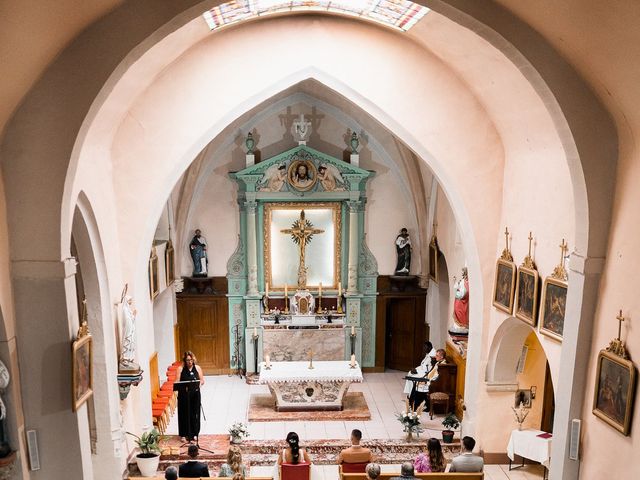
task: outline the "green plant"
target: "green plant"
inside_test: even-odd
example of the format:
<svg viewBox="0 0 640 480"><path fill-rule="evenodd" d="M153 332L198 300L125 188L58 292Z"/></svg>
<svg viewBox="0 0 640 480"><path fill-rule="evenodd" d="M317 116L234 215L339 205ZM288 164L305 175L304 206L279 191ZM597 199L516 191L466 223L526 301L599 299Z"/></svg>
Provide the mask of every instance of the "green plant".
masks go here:
<svg viewBox="0 0 640 480"><path fill-rule="evenodd" d="M460 424L458 418L452 413L450 413L443 419L442 424L447 430L454 430L458 428Z"/></svg>
<svg viewBox="0 0 640 480"><path fill-rule="evenodd" d="M147 458L155 456L161 453L160 444L165 437L159 433L157 429L153 428L152 430L144 433L140 436L127 432L126 433L136 438L135 441L140 451L139 457Z"/></svg>

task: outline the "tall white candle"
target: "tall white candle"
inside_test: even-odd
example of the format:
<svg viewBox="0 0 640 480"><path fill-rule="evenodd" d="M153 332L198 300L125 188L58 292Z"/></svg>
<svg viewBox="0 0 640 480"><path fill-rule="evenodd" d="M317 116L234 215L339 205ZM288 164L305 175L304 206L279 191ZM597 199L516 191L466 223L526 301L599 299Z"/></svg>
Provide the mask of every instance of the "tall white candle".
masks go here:
<svg viewBox="0 0 640 480"><path fill-rule="evenodd" d="M352 354L351 357L350 365L353 366L355 366L356 359L355 358L355 354Z"/></svg>
<svg viewBox="0 0 640 480"><path fill-rule="evenodd" d="M285 284L284 292L284 296L287 297L288 295L288 286L289 285Z"/></svg>
<svg viewBox="0 0 640 480"><path fill-rule="evenodd" d="M319 294L321 297L322 293L322 282L320 282L319 285Z"/></svg>
<svg viewBox="0 0 640 480"><path fill-rule="evenodd" d="M265 365L268 369L270 366L270 357L267 353L265 356Z"/></svg>
<svg viewBox="0 0 640 480"><path fill-rule="evenodd" d="M341 282L339 282L338 285L338 296L340 297L342 294Z"/></svg>
<svg viewBox="0 0 640 480"><path fill-rule="evenodd" d="M355 335L355 326L352 325L351 328L351 335Z"/></svg>
<svg viewBox="0 0 640 480"><path fill-rule="evenodd" d="M269 294L269 285L268 281L265 285L265 294L268 298Z"/></svg>
<svg viewBox="0 0 640 480"><path fill-rule="evenodd" d="M257 335L257 327L254 327L253 332L253 336L256 337Z"/></svg>

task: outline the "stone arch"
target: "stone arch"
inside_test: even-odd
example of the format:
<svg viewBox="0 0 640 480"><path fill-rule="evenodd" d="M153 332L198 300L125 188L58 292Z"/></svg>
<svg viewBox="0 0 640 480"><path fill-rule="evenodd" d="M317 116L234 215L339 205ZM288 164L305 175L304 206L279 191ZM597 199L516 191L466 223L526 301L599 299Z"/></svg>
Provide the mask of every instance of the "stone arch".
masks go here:
<svg viewBox="0 0 640 480"><path fill-rule="evenodd" d="M516 372L516 368L522 349L525 340L532 331L536 331L531 326L514 317L508 317L498 328L493 338L489 351L489 355L485 373L485 381L490 389L502 389L509 390L517 388Z"/></svg>
<svg viewBox="0 0 640 480"><path fill-rule="evenodd" d="M176 30L206 8L221 1L167 3L165 10L158 10L156 1L138 1L135 7L125 4L89 28L64 51L31 90L7 127L0 151L6 176L12 258L24 260L26 266L40 262L59 265L67 251L75 203L71 201L72 189L62 190L73 146L87 126L83 122L125 70L160 38ZM473 6L472 2L434 1L428 3L462 25L474 29L521 67L530 82L549 94L543 96L560 116L556 118L558 130L566 143L576 198L577 251L571 263L573 271L580 277L573 282L567 309L568 317L576 320L566 326L565 345L570 345L563 354L563 379L570 385L577 363L577 349L588 352L590 326L596 293L583 302L583 291L595 292L606 241L607 228L589 229L589 225L608 225L612 194L616 139L615 128L610 117L586 85L563 59L541 38L531 35L531 29L495 5ZM44 235L53 240L35 257L20 239ZM567 393L572 400L559 414L565 420L580 410L581 396L570 389ZM31 300L19 292L16 296L17 314L25 319L30 313L26 305ZM95 75L85 83L65 85L71 75L92 71ZM60 282L60 273L38 272L38 280ZM24 269L16 269L16 277L26 287L32 280ZM38 322L46 322L46 315L40 314L23 328L37 327ZM565 455L559 450L554 453L554 462L564 462ZM532 50L534 45L548 49L544 55ZM127 22L128 14L133 18L143 18L143 22ZM42 136L34 138L32 129L44 132ZM110 31L120 31L116 42ZM37 412L37 407L26 405L25 409ZM563 438L559 438L554 445L564 445ZM65 121L61 121L58 112L64 112ZM42 177L48 180L47 186L40 183ZM480 359L480 351L475 351L476 361ZM66 211L61 217L61 203ZM469 265L471 278L474 266Z"/></svg>
<svg viewBox="0 0 640 480"><path fill-rule="evenodd" d="M89 400L92 404L89 409L89 425L82 419L79 430L81 450L84 462L83 469L86 474L92 470L96 478L113 478L121 474L123 466L115 453L120 447L121 442L119 400L119 396L116 379L118 354L114 332L116 331L107 276L107 267L98 226L89 200L82 191L78 197L73 222L72 234L78 256L76 260L82 272L82 280L87 308L88 321L93 339L93 398ZM75 301L75 287L67 290L68 301ZM93 442L95 450L93 455L86 451ZM85 459L91 459L90 470ZM90 441L85 441L88 434ZM84 429L85 424L89 431Z"/></svg>

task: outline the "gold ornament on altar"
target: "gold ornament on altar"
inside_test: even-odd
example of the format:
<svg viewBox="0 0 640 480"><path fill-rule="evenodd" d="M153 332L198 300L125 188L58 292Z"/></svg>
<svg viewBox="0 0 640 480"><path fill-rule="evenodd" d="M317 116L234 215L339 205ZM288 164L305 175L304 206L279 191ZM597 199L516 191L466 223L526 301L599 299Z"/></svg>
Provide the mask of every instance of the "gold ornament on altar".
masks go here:
<svg viewBox="0 0 640 480"><path fill-rule="evenodd" d="M311 349L309 352L309 364L308 369L314 369L313 362L313 352Z"/></svg>

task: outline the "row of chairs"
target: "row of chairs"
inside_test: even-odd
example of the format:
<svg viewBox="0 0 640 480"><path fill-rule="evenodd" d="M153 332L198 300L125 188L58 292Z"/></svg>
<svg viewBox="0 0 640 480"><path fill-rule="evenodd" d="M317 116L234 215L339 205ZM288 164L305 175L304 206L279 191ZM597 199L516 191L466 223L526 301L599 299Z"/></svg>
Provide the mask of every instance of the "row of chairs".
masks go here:
<svg viewBox="0 0 640 480"><path fill-rule="evenodd" d="M152 389L152 409L153 423L160 433L164 434L169 423L171 417L175 412L177 405L177 393L173 389L174 382L177 381L177 370L183 362L177 361L172 364L167 368L166 375L167 380L160 385L158 377L157 387Z"/></svg>

